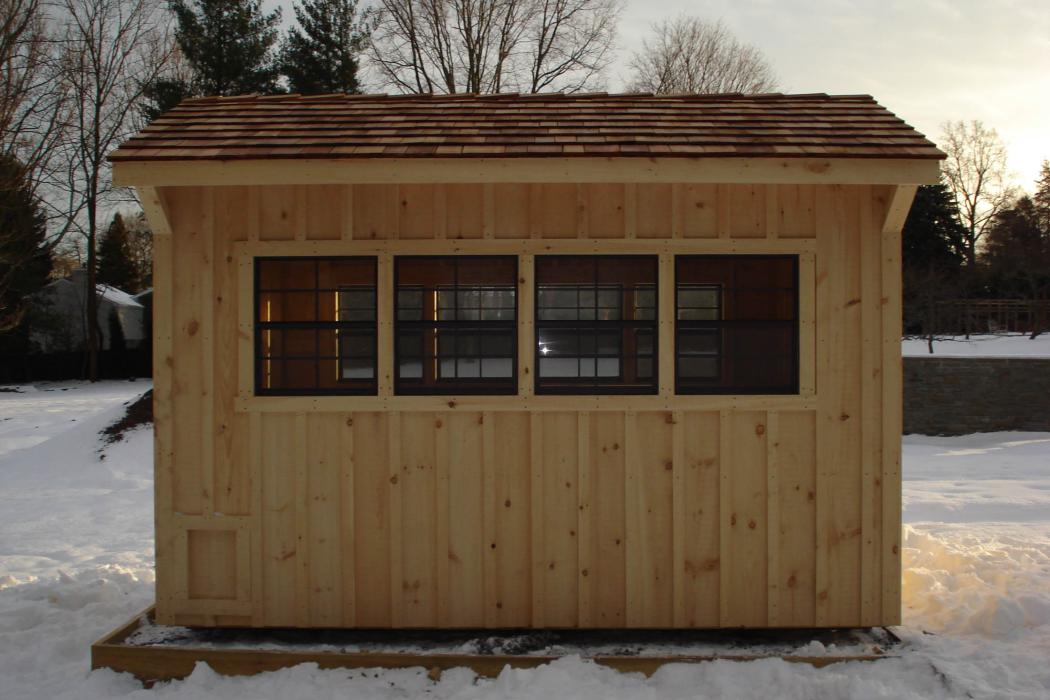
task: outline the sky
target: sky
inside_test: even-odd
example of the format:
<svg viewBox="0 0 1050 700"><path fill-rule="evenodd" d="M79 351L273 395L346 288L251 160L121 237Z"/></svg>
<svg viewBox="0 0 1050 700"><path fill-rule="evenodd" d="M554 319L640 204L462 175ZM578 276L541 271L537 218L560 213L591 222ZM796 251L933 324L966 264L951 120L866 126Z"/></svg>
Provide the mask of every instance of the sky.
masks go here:
<svg viewBox="0 0 1050 700"><path fill-rule="evenodd" d="M626 81L628 56L640 47L653 22L683 14L724 21L738 38L764 52L778 75L782 92L807 93L868 94L937 143L943 122L975 119L996 130L1008 148L1009 166L1018 185L1031 192L1043 159L1050 159L1050 0L734 0L627 0L620 24L620 55L609 77L609 90L622 90Z"/></svg>

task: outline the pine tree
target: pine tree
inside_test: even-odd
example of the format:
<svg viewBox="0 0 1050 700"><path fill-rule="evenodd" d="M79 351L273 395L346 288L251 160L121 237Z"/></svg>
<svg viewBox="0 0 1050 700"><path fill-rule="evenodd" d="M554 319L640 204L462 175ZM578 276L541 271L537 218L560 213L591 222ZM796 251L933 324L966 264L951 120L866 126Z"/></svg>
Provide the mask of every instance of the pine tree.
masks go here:
<svg viewBox="0 0 1050 700"><path fill-rule="evenodd" d="M152 122L160 116L177 105L185 98L195 96L194 88L187 82L176 78L156 79L144 88L143 93L144 102L140 108L140 112L147 123Z"/></svg>
<svg viewBox="0 0 1050 700"><path fill-rule="evenodd" d="M26 180L26 172L18 161L8 156L0 156L0 334L21 328L28 307L26 296L39 290L47 283L52 264L45 217Z"/></svg>
<svg viewBox="0 0 1050 700"><path fill-rule="evenodd" d="M117 213L114 217L99 244L97 282L131 293L139 292L139 283L137 271L131 259L129 249L128 232L121 215Z"/></svg>
<svg viewBox="0 0 1050 700"><path fill-rule="evenodd" d="M1050 161L1044 160L1042 161L1040 176L1036 183L1036 189L1033 199L1041 227L1046 231L1050 233Z"/></svg>
<svg viewBox="0 0 1050 700"><path fill-rule="evenodd" d="M176 42L193 69L192 87L196 94L225 96L252 93L273 94L279 92L277 64L274 53L280 19L280 8L269 14L263 14L260 0L174 0L171 7L177 18Z"/></svg>
<svg viewBox="0 0 1050 700"><path fill-rule="evenodd" d="M282 46L280 56L281 71L287 76L291 92L304 94L357 93L359 87L357 78L358 56L368 39L368 27L357 19L357 0L304 0L293 7L299 27L290 29Z"/></svg>
<svg viewBox="0 0 1050 700"><path fill-rule="evenodd" d="M947 186L942 184L919 187L902 231L902 251L904 294L904 317L906 333L921 333L927 339L932 353L932 342L938 321L938 313L941 303L957 296L962 286L961 277L967 249L966 232L959 220L956 202Z"/></svg>

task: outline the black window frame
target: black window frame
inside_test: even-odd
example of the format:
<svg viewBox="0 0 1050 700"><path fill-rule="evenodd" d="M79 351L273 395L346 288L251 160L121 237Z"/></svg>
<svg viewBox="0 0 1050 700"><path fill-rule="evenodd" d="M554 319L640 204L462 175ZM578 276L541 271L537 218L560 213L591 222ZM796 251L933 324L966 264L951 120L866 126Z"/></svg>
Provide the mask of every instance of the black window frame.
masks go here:
<svg viewBox="0 0 1050 700"><path fill-rule="evenodd" d="M800 256L796 254L687 254L674 256L674 383L676 395L799 395L800 388ZM690 332L713 332L717 334L718 350L715 355L719 364L719 372L725 372L723 360L727 357L725 331L734 327L754 327L759 328L788 327L792 329L792 347L790 356L792 379L788 386L703 386L682 378L680 371L680 363L682 358L681 337ZM736 292L739 288L727 289L719 283L699 283L691 280L683 284L679 278L679 261L694 259L717 260L737 260L749 258L790 260L792 264L793 319L787 320L736 320L723 318L727 292ZM681 308L679 296L683 286L717 286L719 290L719 318L706 320L680 319ZM748 287L749 291L758 291L762 289ZM705 307L684 307L689 308L709 308Z"/></svg>
<svg viewBox="0 0 1050 700"><path fill-rule="evenodd" d="M432 255L408 254L394 256L392 298L393 320L393 386L395 395L422 396L517 395L519 363L518 350L518 329L520 312L519 281L520 262L518 255ZM403 261L441 261L454 263L454 285L435 286L435 291L449 290L455 300L453 308L459 310L459 264L463 261L489 260L494 259L509 261L514 266L509 285L492 285L493 289L511 290L514 300L512 320L483 320L480 315L484 307L478 304L479 318L475 320L402 320L398 301L402 289L399 263ZM429 329L447 331L457 348L451 356L458 372L459 348L459 337L509 334L511 368L510 377L489 378L479 377L434 378L433 384L421 386L406 381L416 378L401 378L402 351L402 331L425 333ZM438 345L437 368L441 367L440 335L435 337ZM406 291L418 285L405 285ZM437 311L440 316L440 310L450 308L438 306ZM476 355L482 361L485 355Z"/></svg>
<svg viewBox="0 0 1050 700"><path fill-rule="evenodd" d="M347 255L343 256L256 256L253 260L253 359L254 393L258 396L378 396L378 301L381 291L378 284L378 256ZM315 387L292 388L264 388L264 363L275 356L263 354L263 334L269 330L333 330L336 334L336 356L321 355L318 347L313 356L301 356L303 360L314 359L317 379ZM349 288L371 288L374 293L373 317L371 321L318 321L321 292L333 292L337 295ZM315 321L260 321L260 305L262 296L269 292L314 293ZM270 289L263 289L261 285L262 262L305 262L315 262L313 287ZM343 261L347 260L371 262L374 285L353 285L341 284L330 289L319 287L319 264L323 261ZM356 356L345 356L342 351L343 341L340 331L355 335L370 334L372 338L371 348L372 376L370 380L343 377L343 360ZM335 360L339 373L335 387L320 387L321 360ZM315 348L320 342L318 336L315 340Z"/></svg>
<svg viewBox="0 0 1050 700"><path fill-rule="evenodd" d="M534 267L538 271L543 260L575 258L599 261L608 259L625 260L635 259L652 265L653 280L651 284L653 297L652 319L638 320L633 318L637 305L637 298L633 299L632 320L625 320L624 285L598 281L599 274L596 264L594 283L590 285L566 283L575 287L578 295L581 289L593 288L595 319L541 320L540 292L542 286L537 272L533 291L533 351L534 373L533 386L535 395L659 395L659 333L660 283L659 255L655 254L553 254L534 256ZM592 330L596 374L592 377L571 377L543 378L541 371L543 355L540 342L541 330L575 329L578 342L583 336L580 330ZM647 331L652 343L650 375L645 385L623 385L627 362L634 361L636 376L639 356L636 350L633 356L625 355L623 338L628 329L633 329L637 335ZM599 334L616 332L618 349L619 371L615 377L598 375L597 361L603 356L598 353ZM601 307L599 301L599 289L614 287L618 290L619 318L614 320L599 320L598 315ZM578 348L576 356L578 360L589 355ZM553 387L547 382L561 384Z"/></svg>

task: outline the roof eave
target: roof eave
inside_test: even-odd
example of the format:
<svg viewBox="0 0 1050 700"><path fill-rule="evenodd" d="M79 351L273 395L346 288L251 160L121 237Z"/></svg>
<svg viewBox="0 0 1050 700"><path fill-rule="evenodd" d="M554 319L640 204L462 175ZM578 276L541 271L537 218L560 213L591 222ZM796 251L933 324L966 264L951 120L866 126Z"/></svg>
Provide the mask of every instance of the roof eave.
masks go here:
<svg viewBox="0 0 1050 700"><path fill-rule="evenodd" d="M116 160L113 164L113 181L116 186L153 187L184 186L435 183L559 183L580 182L807 184L877 185L905 185L934 184L941 178L938 158L875 158L665 157L608 157L429 158L395 158L220 160Z"/></svg>

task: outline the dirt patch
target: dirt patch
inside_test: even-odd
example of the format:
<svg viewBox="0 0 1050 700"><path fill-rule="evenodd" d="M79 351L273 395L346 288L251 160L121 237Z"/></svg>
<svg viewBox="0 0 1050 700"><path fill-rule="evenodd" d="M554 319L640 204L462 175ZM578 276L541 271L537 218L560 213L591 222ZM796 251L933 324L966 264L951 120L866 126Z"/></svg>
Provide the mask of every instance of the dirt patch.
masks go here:
<svg viewBox="0 0 1050 700"><path fill-rule="evenodd" d="M109 445L122 441L128 432L140 426L153 423L153 414L152 389L135 399L126 403L126 411L122 418L102 430L100 434L105 445Z"/></svg>

